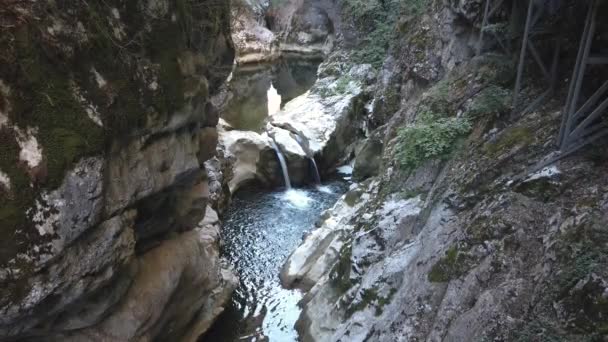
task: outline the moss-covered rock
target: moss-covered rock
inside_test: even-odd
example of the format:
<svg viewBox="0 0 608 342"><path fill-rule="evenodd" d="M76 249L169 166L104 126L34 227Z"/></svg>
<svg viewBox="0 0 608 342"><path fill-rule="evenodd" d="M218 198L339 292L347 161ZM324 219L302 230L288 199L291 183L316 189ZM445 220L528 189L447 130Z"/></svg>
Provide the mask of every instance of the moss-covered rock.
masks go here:
<svg viewBox="0 0 608 342"><path fill-rule="evenodd" d="M131 243L118 247L112 245L118 237L132 234L133 213L127 209L137 207L137 201L160 192L173 192L177 182L183 187L201 172L201 165L214 147L215 139L200 139L200 126L216 125L217 115L208 103L210 95L228 75L233 55L229 34L229 3L209 0L175 0L131 1L75 2L66 1L16 2L3 5L0 15L0 121L0 285L0 308L4 319L0 324L0 339L27 336L36 324L41 334L74 328L65 322L84 305L120 277L113 272L132 260L135 252ZM100 260L85 259L79 264L75 262L84 242L90 244L87 256L99 256ZM129 198L116 197L112 186L126 181L116 177L134 176L119 194ZM97 234L108 225L117 231L113 235ZM183 219L182 231L195 228L195 223ZM96 307L97 315L108 315L107 308ZM117 254L115 260L106 254L114 248ZM188 213L191 202L180 211ZM121 174L115 170L128 170L132 173ZM87 323L99 322L100 316Z"/></svg>
<svg viewBox="0 0 608 342"><path fill-rule="evenodd" d="M434 282L447 282L460 276L466 273L466 272L470 266L467 265L467 258L465 253L456 247L451 247L445 252L445 256L440 259L437 263L435 263L428 274L429 281Z"/></svg>

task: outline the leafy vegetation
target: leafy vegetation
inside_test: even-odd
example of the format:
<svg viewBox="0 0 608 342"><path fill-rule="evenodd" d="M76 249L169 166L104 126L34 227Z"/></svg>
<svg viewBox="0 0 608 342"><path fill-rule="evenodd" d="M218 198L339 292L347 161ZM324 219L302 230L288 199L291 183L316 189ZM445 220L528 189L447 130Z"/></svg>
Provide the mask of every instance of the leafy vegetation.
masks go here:
<svg viewBox="0 0 608 342"><path fill-rule="evenodd" d="M343 8L346 17L351 19L363 38L359 45L353 52L353 60L357 63L368 63L377 68L381 66L389 46L390 39L392 38L395 25L397 19L400 14L405 11L412 14L420 14L429 0L345 0Z"/></svg>
<svg viewBox="0 0 608 342"><path fill-rule="evenodd" d="M498 115L507 111L510 109L511 101L511 91L499 86L491 85L480 92L473 100L466 114L473 117L477 117L491 115Z"/></svg>
<svg viewBox="0 0 608 342"><path fill-rule="evenodd" d="M456 145L458 139L469 133L472 127L467 118L436 118L434 114L426 113L423 118L414 124L402 128L398 133L397 152L396 156L401 166L406 169L412 170L420 166L426 161L433 159L440 159L445 158L450 155Z"/></svg>

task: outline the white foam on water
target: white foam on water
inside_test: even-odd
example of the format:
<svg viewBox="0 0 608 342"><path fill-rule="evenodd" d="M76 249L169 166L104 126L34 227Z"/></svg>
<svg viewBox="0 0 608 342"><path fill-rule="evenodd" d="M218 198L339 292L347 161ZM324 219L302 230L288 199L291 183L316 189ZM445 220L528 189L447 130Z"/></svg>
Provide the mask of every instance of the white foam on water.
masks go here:
<svg viewBox="0 0 608 342"><path fill-rule="evenodd" d="M320 185L318 187L317 185L317 190L323 193L332 194L335 192L330 188L332 187Z"/></svg>
<svg viewBox="0 0 608 342"><path fill-rule="evenodd" d="M282 198L288 202L296 208L301 209L305 209L309 207L312 201L307 192L302 190L294 189L289 189L282 194Z"/></svg>

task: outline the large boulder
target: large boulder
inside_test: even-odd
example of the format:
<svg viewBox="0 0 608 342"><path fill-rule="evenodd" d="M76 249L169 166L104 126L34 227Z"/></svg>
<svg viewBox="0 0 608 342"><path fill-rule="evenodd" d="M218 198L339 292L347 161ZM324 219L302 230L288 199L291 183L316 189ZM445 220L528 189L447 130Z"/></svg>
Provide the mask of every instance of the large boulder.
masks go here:
<svg viewBox="0 0 608 342"><path fill-rule="evenodd" d="M356 65L347 69L345 73L340 76L333 74L322 75L315 85L312 90L294 99L286 104L282 110L272 115L270 121L273 126L280 127L295 132L308 142L309 149L320 162L321 169L326 170L333 168L344 156L348 147L364 135L364 124L367 113L364 105L367 94L366 90L373 79L373 72L370 65ZM321 70L329 68L328 64L335 63L331 60L321 66Z"/></svg>
<svg viewBox="0 0 608 342"><path fill-rule="evenodd" d="M343 195L333 207L322 214L322 221L319 226L307 235L302 243L288 258L281 269L280 278L283 286L287 288L297 288L308 291L321 280L324 275L329 272L341 256L342 249L349 236L354 228L349 222L358 209L366 204L369 197L360 187L354 185L347 194Z"/></svg>
<svg viewBox="0 0 608 342"><path fill-rule="evenodd" d="M272 146L272 139L266 134L260 134L250 131L228 130L220 130L219 148L222 152L223 158L229 161L229 165L231 177L228 181L228 186L230 193L234 193L242 186L251 181L258 181L266 184L270 184L272 179L278 179L279 175L276 171L278 167L274 150Z"/></svg>

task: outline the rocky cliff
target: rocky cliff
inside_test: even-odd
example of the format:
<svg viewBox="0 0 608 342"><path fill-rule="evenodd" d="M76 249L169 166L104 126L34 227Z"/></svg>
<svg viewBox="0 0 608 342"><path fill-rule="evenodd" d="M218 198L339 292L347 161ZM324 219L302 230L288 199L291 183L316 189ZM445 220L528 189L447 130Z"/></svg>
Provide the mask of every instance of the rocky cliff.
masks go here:
<svg viewBox="0 0 608 342"><path fill-rule="evenodd" d="M236 64L244 64L274 61L281 57L294 57L312 59L322 59L331 52L340 26L339 5L333 1L321 0L234 0L232 4L231 22L232 36L236 51Z"/></svg>
<svg viewBox="0 0 608 342"><path fill-rule="evenodd" d="M354 151L355 183L332 209L323 214L317 228L309 234L283 267L281 278L285 285L307 291L297 328L303 341L604 341L606 337L608 278L607 270L608 180L606 172L608 157L605 142L591 146L579 154L540 170L530 168L554 150L560 122L561 93L539 110L515 116L511 107L514 66L512 57L493 53L474 57L483 1L406 1L390 30L390 53L381 58L373 104L365 121L368 136ZM347 19L367 20L387 16L370 10L373 6L361 8L358 1L345 1ZM363 59L378 61L373 45L361 39L352 43L360 49L349 53L351 64ZM386 28L357 26L371 34ZM397 2L376 1L376 10ZM571 13L584 13L576 4L570 4ZM566 46L564 56L574 54ZM533 84L525 92L536 92Z"/></svg>
<svg viewBox="0 0 608 342"><path fill-rule="evenodd" d="M153 339L195 341L222 308L236 282L232 274L219 258L217 216L208 207L208 183L203 163L213 155L217 141L217 111L208 100L227 77L234 57L229 28L229 3L221 1L156 0L152 1L50 1L38 2L4 1L0 10L0 214L0 340L149 341Z"/></svg>

